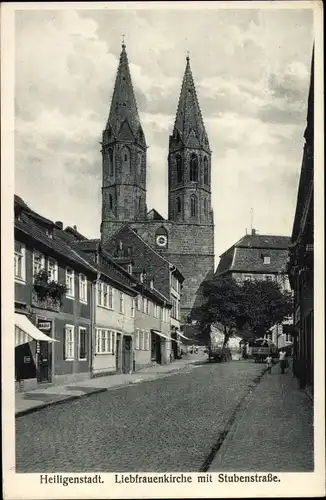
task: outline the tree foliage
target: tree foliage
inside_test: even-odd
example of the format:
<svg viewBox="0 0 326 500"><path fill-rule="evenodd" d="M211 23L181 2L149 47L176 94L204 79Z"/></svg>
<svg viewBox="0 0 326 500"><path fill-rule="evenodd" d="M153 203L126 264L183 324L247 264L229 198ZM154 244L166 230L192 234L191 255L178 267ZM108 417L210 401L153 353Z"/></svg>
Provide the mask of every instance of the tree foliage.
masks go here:
<svg viewBox="0 0 326 500"><path fill-rule="evenodd" d="M230 277L218 277L206 283L203 290L205 303L194 311L194 318L200 321L202 340L209 341L210 326L215 323L220 324L223 329L225 338L224 345L228 342L229 338L235 333L243 337L259 337L267 333L276 323L280 323L289 317L292 311L292 300L290 292L284 292L276 281L259 280L239 282Z"/></svg>

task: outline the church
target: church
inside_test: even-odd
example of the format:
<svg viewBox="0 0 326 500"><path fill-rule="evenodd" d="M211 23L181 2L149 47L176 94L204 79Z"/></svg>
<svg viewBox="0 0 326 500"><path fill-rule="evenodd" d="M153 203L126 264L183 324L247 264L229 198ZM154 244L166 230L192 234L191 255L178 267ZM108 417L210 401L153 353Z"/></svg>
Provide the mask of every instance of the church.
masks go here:
<svg viewBox="0 0 326 500"><path fill-rule="evenodd" d="M124 226L128 225L155 250L171 262L184 276L181 304L181 323L188 323L193 308L201 303L201 286L214 272L214 220L211 202L211 151L195 88L189 56L187 58L172 134L169 138L167 167L168 171L168 220L161 216L155 209L147 211L146 193L147 145L138 110L131 77L125 43L123 42L115 83L109 115L102 138L102 208L101 241L104 248L114 234Z"/></svg>

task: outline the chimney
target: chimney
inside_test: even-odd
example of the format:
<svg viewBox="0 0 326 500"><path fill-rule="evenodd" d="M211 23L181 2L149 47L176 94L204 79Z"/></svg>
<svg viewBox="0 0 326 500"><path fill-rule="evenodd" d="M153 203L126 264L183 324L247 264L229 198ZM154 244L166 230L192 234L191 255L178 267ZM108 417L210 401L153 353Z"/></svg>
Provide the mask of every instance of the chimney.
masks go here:
<svg viewBox="0 0 326 500"><path fill-rule="evenodd" d="M77 230L77 226L75 225L74 224L73 228L76 232Z"/></svg>
<svg viewBox="0 0 326 500"><path fill-rule="evenodd" d="M252 229L252 234L253 236L256 235L256 231L253 227Z"/></svg>
<svg viewBox="0 0 326 500"><path fill-rule="evenodd" d="M63 230L63 222L61 221L56 221L55 224L60 230Z"/></svg>

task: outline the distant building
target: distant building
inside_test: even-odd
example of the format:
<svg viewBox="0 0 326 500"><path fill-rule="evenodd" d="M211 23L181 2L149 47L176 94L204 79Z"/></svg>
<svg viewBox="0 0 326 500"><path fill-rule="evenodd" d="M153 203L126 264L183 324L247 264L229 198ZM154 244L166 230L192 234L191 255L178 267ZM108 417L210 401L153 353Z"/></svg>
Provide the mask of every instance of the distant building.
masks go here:
<svg viewBox="0 0 326 500"><path fill-rule="evenodd" d="M15 215L14 228L15 245L14 268L15 290L15 359L16 381L20 383L20 388L28 389L43 383L60 383L89 377L91 365L92 329L92 306L93 283L96 278L96 270L61 238L63 232L60 223L55 223L32 211L21 198L15 195L14 206ZM60 285L66 285L66 291L61 294Z"/></svg>
<svg viewBox="0 0 326 500"><path fill-rule="evenodd" d="M216 276L230 276L238 281L252 280L257 279L262 280L275 281L280 284L282 290L287 291L291 290L289 281L286 271L291 240L290 237L284 236L264 235L260 235L253 229L251 234L247 234L243 237L220 256L220 260L216 272ZM293 323L290 319L281 325L275 325L268 337L279 347L291 344L292 340L291 330L289 330L289 325ZM283 333L283 328L289 332Z"/></svg>
<svg viewBox="0 0 326 500"><path fill-rule="evenodd" d="M299 377L302 386L309 386L313 391L314 383L314 283L313 277L314 271L314 150L314 53L312 59L310 86L308 100L307 125L304 135L305 140L297 198L296 208L291 241L290 259L288 268L291 285L294 293L294 331L295 335L294 364L294 374Z"/></svg>

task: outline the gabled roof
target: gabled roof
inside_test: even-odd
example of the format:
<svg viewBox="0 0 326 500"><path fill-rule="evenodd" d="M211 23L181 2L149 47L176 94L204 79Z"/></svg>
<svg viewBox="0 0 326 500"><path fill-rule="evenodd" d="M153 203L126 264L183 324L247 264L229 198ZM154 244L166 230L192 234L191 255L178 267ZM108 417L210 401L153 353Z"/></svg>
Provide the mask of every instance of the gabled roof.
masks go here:
<svg viewBox="0 0 326 500"><path fill-rule="evenodd" d="M147 219L150 220L160 220L164 221L166 219L163 216L154 209L151 209L147 214Z"/></svg>
<svg viewBox="0 0 326 500"><path fill-rule="evenodd" d="M143 146L146 147L145 139L141 125L129 67L125 44L123 44L118 67L113 94L111 104L109 116L106 127L106 131L108 131L109 141L116 139L136 141Z"/></svg>
<svg viewBox="0 0 326 500"><path fill-rule="evenodd" d="M59 236L60 230L55 228L54 229L51 239L45 232L29 214L30 213L21 213L20 220L15 220L15 230L20 232L33 239L34 241L39 243L43 248L47 248L50 254L54 255L59 259L61 257L72 265L76 264L84 269L93 273L96 273L96 269L80 255L74 251L66 241Z"/></svg>
<svg viewBox="0 0 326 500"><path fill-rule="evenodd" d="M127 224L125 224L125 225L118 229L114 234L109 241L107 246L106 246L108 249L111 241L111 243L120 237L118 236L126 231L129 231L133 236L133 237L138 239L142 244L148 248L157 256L169 265L170 269L173 269L174 271L178 276L181 282L184 281L184 277L178 268L171 263L171 262L158 252L149 244L135 231L134 231L132 227Z"/></svg>
<svg viewBox="0 0 326 500"><path fill-rule="evenodd" d="M185 146L194 147L203 147L207 150L209 150L209 143L202 116L197 96L194 82L190 65L190 60L188 56L180 94L174 126L173 132L176 142L180 139Z"/></svg>
<svg viewBox="0 0 326 500"><path fill-rule="evenodd" d="M269 274L277 273L284 271L289 252L290 241L290 237L285 236L263 235L256 235L246 235L237 242L220 256L220 260L216 271L216 275L220 275L229 272L240 272ZM270 257L270 264L264 264L264 257Z"/></svg>
<svg viewBox="0 0 326 500"><path fill-rule="evenodd" d="M75 238L73 239L82 240L87 240L87 238L82 234L78 231L77 230L75 227L68 226L64 229L64 233L65 232L72 235Z"/></svg>

